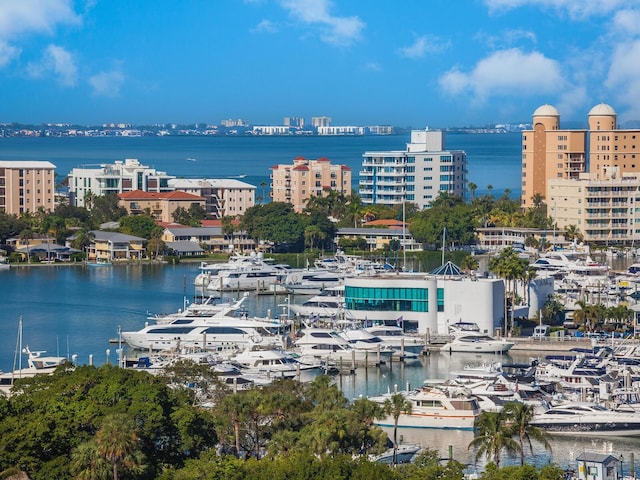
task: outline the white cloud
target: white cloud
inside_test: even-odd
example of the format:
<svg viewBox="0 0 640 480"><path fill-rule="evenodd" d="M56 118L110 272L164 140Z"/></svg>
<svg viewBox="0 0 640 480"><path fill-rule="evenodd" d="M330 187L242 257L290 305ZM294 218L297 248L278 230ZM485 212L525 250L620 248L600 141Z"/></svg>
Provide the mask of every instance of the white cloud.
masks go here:
<svg viewBox="0 0 640 480"><path fill-rule="evenodd" d="M0 5L0 38L11 39L18 35L26 32L51 33L58 24L80 24L80 18L73 10L73 0L1 0Z"/></svg>
<svg viewBox="0 0 640 480"><path fill-rule="evenodd" d="M565 13L571 18L575 20L584 19L593 16L601 16L609 14L620 8L627 7L631 5L638 5L638 0L484 0L485 4L491 13L501 13L505 11L522 7L530 7L551 10L561 13Z"/></svg>
<svg viewBox="0 0 640 480"><path fill-rule="evenodd" d="M613 18L611 30L616 33L630 34L634 36L640 34L640 10L622 10L615 13Z"/></svg>
<svg viewBox="0 0 640 480"><path fill-rule="evenodd" d="M30 33L51 34L58 24L80 24L80 17L74 13L72 0L0 0L0 68L5 66L20 54L21 49L15 45L18 36ZM60 69L56 72L61 83L65 84L75 81L74 74L71 70L68 63L64 65L65 59L60 57L56 52L46 52L44 61L53 61L53 70ZM31 65L28 69L32 75L36 72L46 70L48 67ZM45 59L52 55L57 58Z"/></svg>
<svg viewBox="0 0 640 480"><path fill-rule="evenodd" d="M77 69L72 54L63 48L53 44L48 46L43 53L41 61L37 63L30 63L27 67L27 72L33 77L39 78L51 74L56 77L57 81L62 85L67 86L72 86L76 84L77 76Z"/></svg>
<svg viewBox="0 0 640 480"><path fill-rule="evenodd" d="M276 33L278 30L277 26L272 22L269 20L265 19L258 23L258 25L251 31L258 33Z"/></svg>
<svg viewBox="0 0 640 480"><path fill-rule="evenodd" d="M496 52L478 62L471 72L465 73L458 69L453 69L443 75L439 81L441 88L448 93L455 95L468 92L473 94L480 101L492 96L533 93L538 94L547 94L561 91L565 86L565 82L562 77L559 64L555 61L546 57L539 52L525 53L518 49L509 49Z"/></svg>
<svg viewBox="0 0 640 480"><path fill-rule="evenodd" d="M628 113L633 115L635 119L640 118L640 62L637 61L640 56L640 40L639 40L618 45L613 53L610 68L605 82L605 86L612 91L617 92L617 101L624 105L629 111Z"/></svg>
<svg viewBox="0 0 640 480"><path fill-rule="evenodd" d="M296 20L302 22L308 25L317 25L320 29L320 39L326 43L338 46L348 45L360 38L362 31L366 25L356 16L346 17L335 16L330 13L330 9L334 6L330 0L281 0L280 3L289 13Z"/></svg>
<svg viewBox="0 0 640 480"><path fill-rule="evenodd" d="M364 69L375 72L380 72L382 71L382 67L379 63L375 62L369 62L364 65Z"/></svg>
<svg viewBox="0 0 640 480"><path fill-rule="evenodd" d="M8 64L8 63L19 55L20 51L17 47L12 46L0 39L0 68L1 68Z"/></svg>
<svg viewBox="0 0 640 480"><path fill-rule="evenodd" d="M436 53L445 49L448 45L439 41L436 37L424 35L417 38L412 45L398 49L398 52L401 56L412 59L416 59L424 57L428 53Z"/></svg>
<svg viewBox="0 0 640 480"><path fill-rule="evenodd" d="M125 79L123 74L118 68L113 70L99 73L89 78L89 84L92 86L94 95L112 97L117 97L120 95L120 91Z"/></svg>

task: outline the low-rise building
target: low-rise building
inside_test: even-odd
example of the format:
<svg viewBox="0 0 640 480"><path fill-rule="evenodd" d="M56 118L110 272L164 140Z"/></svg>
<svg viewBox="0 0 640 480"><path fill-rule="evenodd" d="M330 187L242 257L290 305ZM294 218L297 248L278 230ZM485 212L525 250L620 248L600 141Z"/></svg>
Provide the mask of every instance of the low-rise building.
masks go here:
<svg viewBox="0 0 640 480"><path fill-rule="evenodd" d="M83 166L72 169L68 176L69 182L69 203L74 206L91 208L90 195L99 196L110 194L116 194L138 190L149 192L168 192L172 190L168 183L170 179L175 177L141 164L138 159L127 159L123 161L116 161L112 164L103 164L98 167L92 166Z"/></svg>
<svg viewBox="0 0 640 480"><path fill-rule="evenodd" d="M21 215L26 212L35 212L41 208L51 212L54 208L55 182L55 165L46 161L13 161L1 160L0 165L0 211L10 215Z"/></svg>
<svg viewBox="0 0 640 480"><path fill-rule="evenodd" d="M144 238L115 232L110 232L99 230L92 231L93 238L87 252L87 260L92 261L138 260L144 256L144 245L146 241Z"/></svg>
<svg viewBox="0 0 640 480"><path fill-rule="evenodd" d="M371 251L376 250L388 250L391 241L397 241L401 250L410 251L419 251L423 250L423 244L416 242L411 235L408 230L393 228L341 228L336 233L335 241L338 245L341 238L351 239L364 238L367 244L367 249Z"/></svg>
<svg viewBox="0 0 640 480"><path fill-rule="evenodd" d="M164 193L148 192L136 190L129 192L124 192L119 194L119 205L125 208L129 215L138 215L147 212L155 219L162 222L171 222L173 219L173 213L180 207L188 211L192 204L200 205L204 210L205 206L205 199L199 196L180 191L173 191Z"/></svg>
<svg viewBox="0 0 640 480"><path fill-rule="evenodd" d="M238 251L254 251L256 248L256 242L247 236L245 232L236 232L232 235L225 235L221 226L186 227L182 226L171 226L164 229L162 239L167 244L174 242L192 242L206 248L207 250L215 252L220 252L233 250Z"/></svg>
<svg viewBox="0 0 640 480"><path fill-rule="evenodd" d="M173 179L169 181L169 186L173 189L185 192L205 198L205 209L208 217L221 218L225 216L242 216L247 210L255 205L255 201L256 187L236 179Z"/></svg>

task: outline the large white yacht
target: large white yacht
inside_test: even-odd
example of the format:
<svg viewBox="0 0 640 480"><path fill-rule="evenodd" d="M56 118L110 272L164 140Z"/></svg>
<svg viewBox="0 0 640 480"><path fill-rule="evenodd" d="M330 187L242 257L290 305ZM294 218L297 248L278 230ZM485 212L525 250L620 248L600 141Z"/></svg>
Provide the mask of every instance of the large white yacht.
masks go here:
<svg viewBox="0 0 640 480"><path fill-rule="evenodd" d="M344 310L344 287L335 287L326 289L322 293L313 296L300 304L295 304L291 303L286 305L291 314L306 318L337 318Z"/></svg>
<svg viewBox="0 0 640 480"><path fill-rule="evenodd" d="M369 327L365 327L365 330L378 337L386 343L392 346L397 352L402 353L419 354L424 351L426 344L424 337L414 334L405 333L402 327L398 326L392 326L381 324L379 325L374 325Z"/></svg>
<svg viewBox="0 0 640 480"><path fill-rule="evenodd" d="M295 341L297 352L300 356L300 361L304 363L315 363L319 361L335 365L341 363L346 366L353 364L351 363L360 364L367 363L372 364L376 363L378 358L377 353L373 353L363 349L360 350L352 347L338 332L332 329L311 327L304 329L300 338Z"/></svg>
<svg viewBox="0 0 640 480"><path fill-rule="evenodd" d="M24 378L30 378L40 374L51 374L60 366L68 363L67 357L58 356L44 356L45 351L31 351L27 345L24 350L28 357L28 366L23 368L20 365L17 369L10 372L0 372L0 395L3 394L9 397L15 381Z"/></svg>
<svg viewBox="0 0 640 480"><path fill-rule="evenodd" d="M246 316L239 318L234 316L236 309L231 307L211 317L179 317L168 323L147 325L139 331L121 332L122 341L133 348L147 350L161 350L178 349L183 346L196 347L221 353L245 349L251 343L280 343L279 335L288 326L279 320L272 321L247 318Z"/></svg>
<svg viewBox="0 0 640 480"><path fill-rule="evenodd" d="M619 411L611 410L599 405L590 403L568 403L551 407L542 413L535 414L529 425L544 429L553 434L584 435L636 436L640 435L640 413L632 411Z"/></svg>

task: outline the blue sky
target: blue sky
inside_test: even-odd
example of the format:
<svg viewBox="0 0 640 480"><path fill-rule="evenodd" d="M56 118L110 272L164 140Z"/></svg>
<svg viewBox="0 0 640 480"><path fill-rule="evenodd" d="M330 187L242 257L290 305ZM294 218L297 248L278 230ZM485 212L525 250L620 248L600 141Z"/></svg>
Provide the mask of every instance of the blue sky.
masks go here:
<svg viewBox="0 0 640 480"><path fill-rule="evenodd" d="M550 102L561 112L561 121L585 121L588 110L601 101L614 106L621 122L640 119L640 0L380 0L0 0L0 122L101 124L105 122L146 123L217 123L226 118L242 118L254 124L281 124L284 116L330 116L335 125L364 125L387 124L419 128L527 122L537 106Z"/></svg>

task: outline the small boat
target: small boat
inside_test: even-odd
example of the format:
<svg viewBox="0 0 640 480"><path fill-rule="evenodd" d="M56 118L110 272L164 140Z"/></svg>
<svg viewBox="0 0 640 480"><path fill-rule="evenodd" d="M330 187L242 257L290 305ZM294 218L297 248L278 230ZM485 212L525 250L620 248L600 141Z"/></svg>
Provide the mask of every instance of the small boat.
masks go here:
<svg viewBox="0 0 640 480"><path fill-rule="evenodd" d="M393 462L394 452L396 457L395 463L398 464L410 463L414 457L421 449L420 445L405 444L397 445L397 448L390 448L382 454L375 456L370 456L370 460L374 462L386 464L392 464Z"/></svg>
<svg viewBox="0 0 640 480"><path fill-rule="evenodd" d="M192 157L188 157L187 156L186 161L190 161L194 162L198 160L197 159Z"/></svg>
<svg viewBox="0 0 640 480"><path fill-rule="evenodd" d="M108 267L113 265L114 264L110 261L105 259L97 259L94 261L88 261L86 262L87 266L94 267Z"/></svg>

